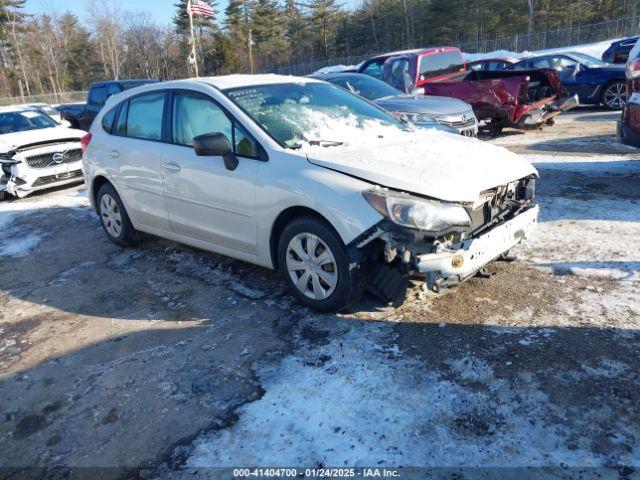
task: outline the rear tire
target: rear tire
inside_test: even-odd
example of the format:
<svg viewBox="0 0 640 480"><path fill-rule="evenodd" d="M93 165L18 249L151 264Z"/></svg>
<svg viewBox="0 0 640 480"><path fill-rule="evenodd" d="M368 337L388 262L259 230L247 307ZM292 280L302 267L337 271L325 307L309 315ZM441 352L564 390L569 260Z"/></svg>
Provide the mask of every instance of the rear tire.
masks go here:
<svg viewBox="0 0 640 480"><path fill-rule="evenodd" d="M113 185L106 183L100 187L97 197L97 212L100 218L103 229L111 241L120 246L126 246L136 244L140 239L142 234L134 228L121 200Z"/></svg>
<svg viewBox="0 0 640 480"><path fill-rule="evenodd" d="M604 106L609 110L621 110L626 102L626 85L624 81L617 80L609 83L604 88L601 96L601 100Z"/></svg>
<svg viewBox="0 0 640 480"><path fill-rule="evenodd" d="M314 217L302 217L291 221L284 229L278 241L278 265L283 278L298 300L304 305L318 311L333 312L343 309L360 299L366 286L363 264L350 262L346 246L332 228L324 222Z"/></svg>

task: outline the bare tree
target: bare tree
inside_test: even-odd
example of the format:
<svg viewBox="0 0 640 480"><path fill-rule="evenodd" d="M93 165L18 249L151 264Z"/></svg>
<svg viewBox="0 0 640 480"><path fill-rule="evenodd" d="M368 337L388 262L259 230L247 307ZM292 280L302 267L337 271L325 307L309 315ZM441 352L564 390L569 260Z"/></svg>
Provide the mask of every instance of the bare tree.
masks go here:
<svg viewBox="0 0 640 480"><path fill-rule="evenodd" d="M24 84L28 95L30 95L30 88L20 43L17 33L17 27L18 17L8 6L6 2L2 1L1 2L3 9L7 12L8 22L7 21L9 27L8 32L11 36L13 41L13 46L16 50L18 58L20 69L22 73ZM6 27L2 26L3 30ZM22 85L21 87L21 94L22 92Z"/></svg>
<svg viewBox="0 0 640 480"><path fill-rule="evenodd" d="M126 59L125 40L125 31L123 25L125 24L124 15L120 7L119 3L103 0L100 2L90 2L87 4L91 23L97 44L99 53L104 70L105 76L114 79L120 78L122 67Z"/></svg>

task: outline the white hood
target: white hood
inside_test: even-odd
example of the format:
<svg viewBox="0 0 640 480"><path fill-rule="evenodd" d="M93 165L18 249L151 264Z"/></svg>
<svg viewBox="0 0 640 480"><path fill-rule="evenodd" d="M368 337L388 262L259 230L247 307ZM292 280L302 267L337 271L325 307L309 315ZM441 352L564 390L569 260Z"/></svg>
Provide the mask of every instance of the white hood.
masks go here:
<svg viewBox="0 0 640 480"><path fill-rule="evenodd" d="M87 133L80 130L69 128L62 126L48 128L37 129L5 134L0 135L0 153L7 152L25 145L36 143L70 139L79 139Z"/></svg>
<svg viewBox="0 0 640 480"><path fill-rule="evenodd" d="M531 164L512 152L479 140L433 130L423 130L381 139L368 137L366 146L362 143L329 147L305 146L305 152L309 161L314 164L348 174L382 186L452 202L477 202L480 192L538 173Z"/></svg>

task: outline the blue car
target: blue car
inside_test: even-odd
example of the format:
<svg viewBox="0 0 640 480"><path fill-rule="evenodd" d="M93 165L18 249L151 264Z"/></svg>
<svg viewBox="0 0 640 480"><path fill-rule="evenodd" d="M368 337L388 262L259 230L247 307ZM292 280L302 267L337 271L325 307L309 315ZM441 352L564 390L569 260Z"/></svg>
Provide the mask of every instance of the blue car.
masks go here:
<svg viewBox="0 0 640 480"><path fill-rule="evenodd" d="M626 100L626 89L624 65L614 65L606 63L583 53L571 52L570 53L552 54L528 58L509 66L504 70L523 70L551 68L557 71L563 86L570 94L578 94L580 105L602 105L611 110L621 110Z"/></svg>

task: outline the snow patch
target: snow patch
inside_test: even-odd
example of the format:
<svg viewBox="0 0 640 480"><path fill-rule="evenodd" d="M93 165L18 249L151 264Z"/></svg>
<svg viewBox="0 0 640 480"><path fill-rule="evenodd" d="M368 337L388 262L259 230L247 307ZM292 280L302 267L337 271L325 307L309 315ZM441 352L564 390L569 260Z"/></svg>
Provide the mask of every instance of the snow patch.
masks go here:
<svg viewBox="0 0 640 480"><path fill-rule="evenodd" d="M507 58L520 59L530 57L556 53L575 52L586 54L601 60L603 52L614 42L621 39L615 38L599 42L548 49L541 50L516 52L507 50L499 50L483 53L464 53L464 59L468 62L486 59L499 58Z"/></svg>
<svg viewBox="0 0 640 480"><path fill-rule="evenodd" d="M324 67L319 69L312 74L315 75L321 75L326 74L339 73L347 70L350 71L354 71L357 69L357 65L345 65L339 64L341 65L336 65Z"/></svg>
<svg viewBox="0 0 640 480"><path fill-rule="evenodd" d="M427 366L411 358L381 357L377 347L391 336L391 326L368 323L355 325L345 336L337 335L326 345L302 345L296 354L256 369L265 393L261 399L241 407L237 412L239 420L231 427L201 435L193 442L193 449L185 464L191 468L271 465L382 466L536 466L565 464L569 466L601 466L605 459L592 452L586 444L572 445L566 441L572 433L569 429L548 419L564 418L565 412L547 397L532 378L510 384L493 376L492 368L484 361L470 355L447 361L455 378L473 382L469 389L451 380L440 378Z"/></svg>
<svg viewBox="0 0 640 480"><path fill-rule="evenodd" d="M9 239L0 240L0 256L22 257L28 255L33 249L39 245L44 236L44 235L36 233L32 233L21 237L13 237Z"/></svg>

